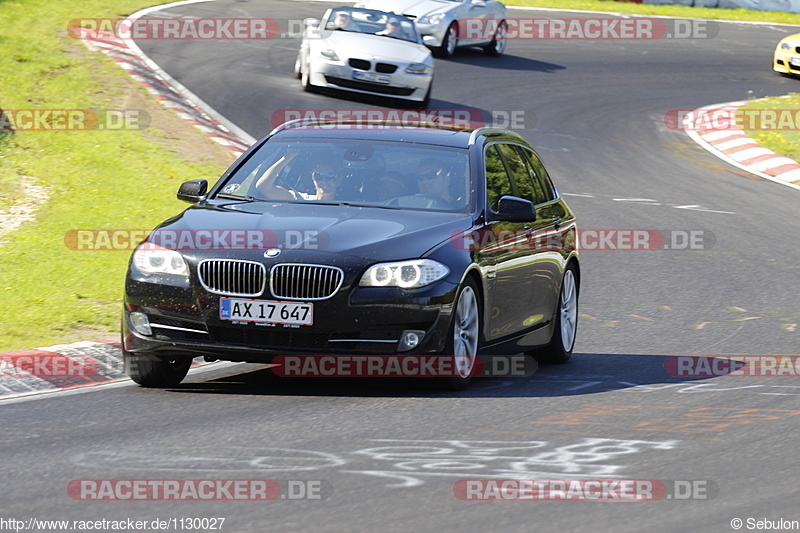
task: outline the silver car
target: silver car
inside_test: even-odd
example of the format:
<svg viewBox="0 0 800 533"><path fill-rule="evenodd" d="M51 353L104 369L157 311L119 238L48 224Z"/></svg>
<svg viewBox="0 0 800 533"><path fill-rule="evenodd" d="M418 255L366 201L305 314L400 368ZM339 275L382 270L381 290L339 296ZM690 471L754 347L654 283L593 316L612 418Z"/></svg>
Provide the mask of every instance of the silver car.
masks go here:
<svg viewBox="0 0 800 533"><path fill-rule="evenodd" d="M403 15L414 20L426 46L430 47L436 56L446 58L452 56L457 46L481 46L489 55L498 56L504 52L506 46L507 20L506 6L497 0L362 0L355 4L358 7L383 10Z"/></svg>

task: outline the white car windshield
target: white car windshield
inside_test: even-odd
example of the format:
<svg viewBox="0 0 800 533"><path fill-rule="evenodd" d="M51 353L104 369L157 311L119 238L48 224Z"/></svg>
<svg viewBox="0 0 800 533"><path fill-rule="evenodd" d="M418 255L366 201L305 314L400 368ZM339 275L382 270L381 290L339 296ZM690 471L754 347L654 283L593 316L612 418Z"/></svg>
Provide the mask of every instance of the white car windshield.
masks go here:
<svg viewBox="0 0 800 533"><path fill-rule="evenodd" d="M382 36L413 42L419 42L419 38L413 21L403 16L376 10L342 7L330 10L327 17L322 21L321 29L332 31L344 31Z"/></svg>

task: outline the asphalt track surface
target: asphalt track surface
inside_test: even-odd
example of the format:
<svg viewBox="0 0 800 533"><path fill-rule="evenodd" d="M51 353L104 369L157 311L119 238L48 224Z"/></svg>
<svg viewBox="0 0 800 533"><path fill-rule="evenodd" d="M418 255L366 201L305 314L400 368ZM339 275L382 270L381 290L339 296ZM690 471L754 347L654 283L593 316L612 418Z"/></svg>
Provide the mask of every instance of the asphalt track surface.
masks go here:
<svg viewBox="0 0 800 533"><path fill-rule="evenodd" d="M584 229L647 229L703 232L704 250L584 251L579 332L574 356L568 365L541 367L533 376L479 379L468 391L445 394L405 381L276 379L256 365L206 366L172 390L146 390L127 384L6 403L0 413L3 460L0 495L5 517L83 520L225 517L222 531L731 531L732 518L749 519L798 520L796 480L800 474L800 380L796 376L688 378L670 377L663 366L670 356L721 354L771 355L797 353L800 317L797 284L800 266L799 191L752 177L704 152L683 133L668 129L662 120L669 110L797 91L800 81L775 75L768 69L773 46L790 27L722 23L715 39L632 41L525 40L510 41L506 55L496 60L475 51L459 51L452 60L437 60L432 108L525 112L520 133L537 147ZM375 108L376 102L303 93L292 74L298 40L280 39L258 42L151 41L138 43L153 60L222 114L257 138L270 130L272 113L280 109ZM66 489L74 479L152 479L264 479L317 482L322 498L246 502L78 501ZM457 480L511 477L546 479L629 479L696 482L711 497L638 502L518 501L460 501L452 491ZM269 17L284 20L318 16L331 4L283 1L222 1L170 8L169 16ZM513 17L555 17L557 13L513 10Z"/></svg>

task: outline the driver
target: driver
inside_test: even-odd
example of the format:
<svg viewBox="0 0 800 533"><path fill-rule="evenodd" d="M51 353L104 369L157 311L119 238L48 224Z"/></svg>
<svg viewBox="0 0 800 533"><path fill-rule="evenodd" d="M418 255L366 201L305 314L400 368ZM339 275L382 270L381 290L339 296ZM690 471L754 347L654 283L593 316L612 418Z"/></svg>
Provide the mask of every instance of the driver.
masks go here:
<svg viewBox="0 0 800 533"><path fill-rule="evenodd" d="M311 176L315 189L315 193L308 193L287 188L275 184L276 179L282 170L299 155L299 150L289 150L286 154L269 168L256 182L256 188L269 199L321 200L334 200L342 180L342 172L334 163L323 161L317 162L312 168Z"/></svg>
<svg viewBox="0 0 800 533"><path fill-rule="evenodd" d="M449 174L445 171L443 163L439 160L434 158L429 158L420 162L416 171L416 175L420 194L433 195L441 198L448 203L453 202L449 191L450 181Z"/></svg>
<svg viewBox="0 0 800 533"><path fill-rule="evenodd" d="M360 32L360 26L352 20L351 13L344 11L338 11L334 17L334 23L335 29L350 31Z"/></svg>

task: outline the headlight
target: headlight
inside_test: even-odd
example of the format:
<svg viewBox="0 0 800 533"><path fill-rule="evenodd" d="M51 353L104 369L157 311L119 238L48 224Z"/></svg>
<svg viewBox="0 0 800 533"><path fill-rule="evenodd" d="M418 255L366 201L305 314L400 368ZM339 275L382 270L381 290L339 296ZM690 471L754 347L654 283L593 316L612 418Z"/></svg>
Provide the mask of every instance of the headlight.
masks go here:
<svg viewBox="0 0 800 533"><path fill-rule="evenodd" d="M327 49L320 52L322 56L330 60L337 61L340 59L338 57L334 50L330 49Z"/></svg>
<svg viewBox="0 0 800 533"><path fill-rule="evenodd" d="M422 63L411 63L405 70L406 73L421 75L428 74L432 71L432 67L429 66Z"/></svg>
<svg viewBox="0 0 800 533"><path fill-rule="evenodd" d="M184 259L178 252L164 248L149 242L135 250L133 254L133 262L137 269L144 273L149 275L156 274L168 274L188 277L188 267Z"/></svg>
<svg viewBox="0 0 800 533"><path fill-rule="evenodd" d="M360 279L359 286L366 287L398 287L407 289L423 287L439 280L449 274L449 268L442 264L428 259L413 260L389 263L382 263L371 266Z"/></svg>
<svg viewBox="0 0 800 533"><path fill-rule="evenodd" d="M420 24L433 25L437 25L444 19L445 15L444 13L437 13L439 14L427 15L419 18L417 22Z"/></svg>

